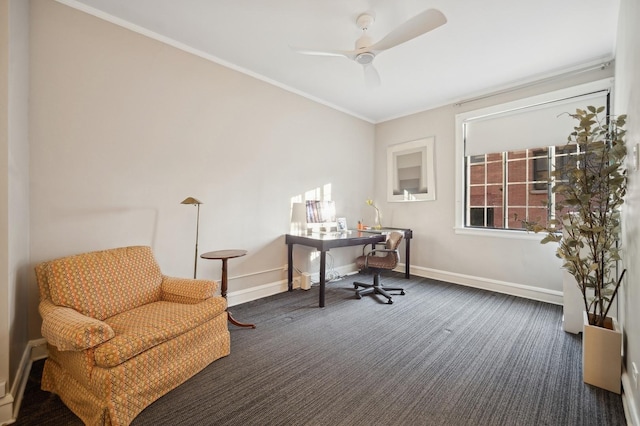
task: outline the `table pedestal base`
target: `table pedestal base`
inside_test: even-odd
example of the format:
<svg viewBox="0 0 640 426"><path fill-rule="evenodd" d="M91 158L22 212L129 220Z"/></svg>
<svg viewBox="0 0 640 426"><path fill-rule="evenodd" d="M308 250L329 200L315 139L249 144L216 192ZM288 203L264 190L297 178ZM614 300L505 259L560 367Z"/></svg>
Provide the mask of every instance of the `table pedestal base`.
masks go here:
<svg viewBox="0 0 640 426"><path fill-rule="evenodd" d="M228 317L228 321L232 324L239 327L244 327L251 328L255 329L256 328L255 324L243 323L239 322L233 318L232 314L231 313L227 311Z"/></svg>
<svg viewBox="0 0 640 426"><path fill-rule="evenodd" d="M227 269L228 269L227 263L228 259L240 257L246 255L246 250L219 250L202 254L200 258L207 259L214 259L222 261L221 281L221 296L227 299L228 277ZM234 325L239 327L256 328L255 324L243 323L239 322L233 318L232 314L227 309L228 321Z"/></svg>

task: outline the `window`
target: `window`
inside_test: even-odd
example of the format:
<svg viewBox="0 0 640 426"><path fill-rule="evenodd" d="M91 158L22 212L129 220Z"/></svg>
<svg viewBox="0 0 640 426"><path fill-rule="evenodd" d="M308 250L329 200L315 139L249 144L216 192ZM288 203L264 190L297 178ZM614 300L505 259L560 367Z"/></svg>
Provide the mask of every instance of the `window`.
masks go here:
<svg viewBox="0 0 640 426"><path fill-rule="evenodd" d="M533 150L533 189L539 191L547 191L547 182L550 175L548 151L547 149L542 149L538 150Z"/></svg>
<svg viewBox="0 0 640 426"><path fill-rule="evenodd" d="M468 160L468 180L467 184L468 192L468 198L467 202L469 214L467 226L475 226L491 228L498 228L502 227L503 219L503 191L504 185L503 154L498 153L479 156L474 156L474 161Z"/></svg>
<svg viewBox="0 0 640 426"><path fill-rule="evenodd" d="M572 144L558 147L550 147L490 154L479 156L467 157L466 187L468 196L466 227L479 227L495 229L523 229L523 219L545 224L554 212L549 206L554 196L551 192L551 172L555 166L562 164L570 153L575 152L576 147Z"/></svg>
<svg viewBox="0 0 640 426"><path fill-rule="evenodd" d="M461 209L456 214L459 227L469 229L514 230L525 230L523 221L527 220L545 224L554 216L555 196L552 192L552 173L556 166L565 163L576 150L575 144L567 145L567 137L573 131L574 121L565 113L573 113L578 108L584 109L589 105L609 105L608 92L611 85L610 79L585 85L489 108L461 114L456 117L457 131L457 150L462 167L458 171L459 184L457 197Z"/></svg>

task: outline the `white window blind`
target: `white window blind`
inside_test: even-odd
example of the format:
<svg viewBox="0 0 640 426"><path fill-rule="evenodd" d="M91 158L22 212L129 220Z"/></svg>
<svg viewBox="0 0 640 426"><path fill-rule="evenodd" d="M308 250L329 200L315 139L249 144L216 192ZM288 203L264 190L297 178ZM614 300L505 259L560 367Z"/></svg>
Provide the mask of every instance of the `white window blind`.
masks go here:
<svg viewBox="0 0 640 426"><path fill-rule="evenodd" d="M576 109L584 109L589 105L597 107L606 106L608 90L599 90L592 93L549 101L535 105L493 113L488 115L469 118L463 122L464 128L465 156L536 148L548 146L557 146L566 144L568 135L575 129L576 121L565 113L575 113Z"/></svg>

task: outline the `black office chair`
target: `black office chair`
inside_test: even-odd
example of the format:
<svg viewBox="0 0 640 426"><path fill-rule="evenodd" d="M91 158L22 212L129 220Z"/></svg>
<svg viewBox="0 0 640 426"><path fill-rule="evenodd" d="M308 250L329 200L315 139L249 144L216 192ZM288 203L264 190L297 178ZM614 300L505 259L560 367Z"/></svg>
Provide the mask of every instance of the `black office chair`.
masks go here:
<svg viewBox="0 0 640 426"><path fill-rule="evenodd" d="M403 237L402 233L396 232L391 232L387 237L384 250L375 248L365 255L359 256L356 260L356 264L359 269L371 269L374 274L374 280L372 284L368 283L354 282L354 286L357 298L361 299L363 295L379 294L387 298L387 304L393 304L392 295L388 291L399 291L398 295L405 295L404 289L395 287L385 287L380 284L380 275L383 270L392 270L398 265L399 259L399 254L398 247ZM360 286L363 289L357 290ZM379 255L384 252L383 256Z"/></svg>

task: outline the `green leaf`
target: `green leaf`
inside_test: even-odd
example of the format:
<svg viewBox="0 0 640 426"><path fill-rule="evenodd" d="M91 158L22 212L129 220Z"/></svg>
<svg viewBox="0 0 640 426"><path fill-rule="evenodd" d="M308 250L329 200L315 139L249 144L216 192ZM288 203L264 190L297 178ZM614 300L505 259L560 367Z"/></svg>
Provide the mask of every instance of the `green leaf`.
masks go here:
<svg viewBox="0 0 640 426"><path fill-rule="evenodd" d="M540 242L542 244L546 244L550 242L559 242L561 239L561 235L549 234L543 238Z"/></svg>

